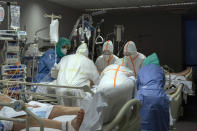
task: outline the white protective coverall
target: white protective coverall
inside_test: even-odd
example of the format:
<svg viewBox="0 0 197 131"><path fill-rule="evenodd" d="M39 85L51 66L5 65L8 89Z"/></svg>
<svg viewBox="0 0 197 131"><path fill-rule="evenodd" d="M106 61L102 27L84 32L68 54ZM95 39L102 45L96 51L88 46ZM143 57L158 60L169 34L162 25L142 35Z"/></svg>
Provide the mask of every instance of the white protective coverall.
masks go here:
<svg viewBox="0 0 197 131"><path fill-rule="evenodd" d="M103 46L103 52L108 52L111 54L104 54L98 57L95 64L98 70L100 74L105 68L106 67L112 64L113 64L118 60L120 59L115 55L113 54L114 46L113 48L113 43L109 40L105 42Z"/></svg>
<svg viewBox="0 0 197 131"><path fill-rule="evenodd" d="M137 74L139 70L142 67L143 63L144 59L145 61L146 56L141 53L137 52L137 50L134 42L133 41L129 41L124 47L124 55L125 55L121 62L124 63L123 65L128 68L132 70L134 73L135 79L137 75Z"/></svg>
<svg viewBox="0 0 197 131"><path fill-rule="evenodd" d="M84 43L79 46L76 52L76 54L70 55L63 57L58 65L59 70L57 80L57 85L71 86L74 87L90 86L90 81L93 81L95 85L99 77L99 74L95 65L88 57L88 49L86 44ZM76 89L69 89L61 88L57 88L56 90L56 94L59 95L63 95L74 96L83 97L87 94L84 91ZM59 104L70 106L79 106L80 104L80 99L75 99L77 98L72 99L64 98L63 100L61 96L58 100Z"/></svg>
<svg viewBox="0 0 197 131"><path fill-rule="evenodd" d="M120 65L113 64L105 68L101 75L100 81L96 90L96 92L102 92L103 96L101 97L104 97L108 106L105 108L104 109L103 115L104 117L104 123L111 121L116 115L124 104L129 100L131 99L133 94L135 83L134 72L129 69L125 67Z"/></svg>

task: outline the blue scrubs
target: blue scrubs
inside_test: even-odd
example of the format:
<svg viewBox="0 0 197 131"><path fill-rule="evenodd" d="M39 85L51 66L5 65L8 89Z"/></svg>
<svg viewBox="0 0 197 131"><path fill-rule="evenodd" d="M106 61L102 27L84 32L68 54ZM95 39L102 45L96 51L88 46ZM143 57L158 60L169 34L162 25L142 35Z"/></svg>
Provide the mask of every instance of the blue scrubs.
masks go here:
<svg viewBox="0 0 197 131"><path fill-rule="evenodd" d="M54 49L50 49L48 50L43 54L38 62L38 73L34 79L34 83L46 82L50 82L54 80L51 76L51 68L54 66L55 62L55 51ZM59 63L60 59L61 58L57 57L57 63Z"/></svg>
<svg viewBox="0 0 197 131"><path fill-rule="evenodd" d="M169 131L169 99L166 95L164 89L165 79L165 75L163 71L160 67L160 66L154 64L150 64L143 67L142 67L138 73L137 80L137 89L138 87L137 95L137 99L141 101L142 105L142 107L140 111L141 121L141 131Z"/></svg>

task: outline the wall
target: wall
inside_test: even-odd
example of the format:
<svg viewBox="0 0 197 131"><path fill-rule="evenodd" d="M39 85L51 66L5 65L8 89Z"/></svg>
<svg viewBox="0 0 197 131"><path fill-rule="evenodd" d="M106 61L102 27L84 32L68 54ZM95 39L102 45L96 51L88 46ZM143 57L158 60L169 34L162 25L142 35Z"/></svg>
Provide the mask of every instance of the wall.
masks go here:
<svg viewBox="0 0 197 131"><path fill-rule="evenodd" d="M17 1L21 8L21 27L23 30L26 29L28 36L28 42L33 42L34 40L34 33L39 29L49 25L51 20L49 19L51 18L46 18L43 16L45 13L50 14L54 13L54 14L63 16L62 17L62 19L60 19L60 25L59 29L60 37L65 36L63 37L68 37L79 15L80 15L78 11L76 10L71 9L64 6L59 5L49 2L46 0L19 0ZM45 37L49 37L49 29L46 30L39 33L39 36ZM0 25L0 29L7 29L7 20L6 20Z"/></svg>
<svg viewBox="0 0 197 131"><path fill-rule="evenodd" d="M177 71L181 71L182 70L184 66L183 62L183 57L182 34L182 24L181 15L159 13L161 14L155 13L144 13L134 14L130 13L126 12L128 13L116 13L106 14L101 17L97 17L99 20L104 17L105 21L102 26L102 30L104 35L108 33L113 32L115 23L116 24L120 24L124 25L125 29L125 39L126 41L131 40L135 42L137 47L138 51L146 55L146 56L152 54L150 53L156 52L158 55L160 59L161 65L165 65L164 64L168 65Z"/></svg>
<svg viewBox="0 0 197 131"><path fill-rule="evenodd" d="M132 14L130 11L125 13L114 13L103 15L100 17L94 18L94 20L98 18L100 21L100 18L104 18L105 22L103 23L102 30L104 33L104 35L108 33L113 32L115 24L123 24L125 27L125 40L133 40L136 44L138 51L144 53L145 55L149 55L155 51L158 55L162 65L166 64L173 68L177 71L181 71L184 66L183 54L182 37L182 29L181 16L174 14L154 13L150 12L146 13ZM55 14L61 14L63 18L60 21L60 36L68 37L77 19L80 14L78 11L59 5L42 0L21 0L18 2L21 7L21 25L22 29L26 28L28 35L28 42L33 42L34 36L35 31L50 24L50 18L45 18L42 16L46 13L51 14L52 12ZM48 37L48 30L47 30L40 33L39 35L43 37ZM0 29L7 27L6 23L6 19L0 26Z"/></svg>

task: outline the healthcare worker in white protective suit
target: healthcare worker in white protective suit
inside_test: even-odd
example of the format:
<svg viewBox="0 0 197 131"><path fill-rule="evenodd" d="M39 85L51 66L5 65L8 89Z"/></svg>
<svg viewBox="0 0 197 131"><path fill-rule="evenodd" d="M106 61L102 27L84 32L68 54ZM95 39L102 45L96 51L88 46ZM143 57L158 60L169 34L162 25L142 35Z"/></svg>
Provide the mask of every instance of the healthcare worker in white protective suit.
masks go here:
<svg viewBox="0 0 197 131"><path fill-rule="evenodd" d="M137 74L139 70L142 67L143 63L144 59L145 61L146 56L141 53L137 52L137 50L134 42L133 41L129 41L129 43L128 41L124 47L124 57L123 57L121 62L122 62L124 66L132 70L134 73L135 79L137 76Z"/></svg>
<svg viewBox="0 0 197 131"><path fill-rule="evenodd" d="M71 86L74 87L91 86L91 83L97 84L96 83L99 77L99 74L95 65L88 57L88 49L86 44L84 43L77 48L76 54L69 55L62 58L57 68L59 69L57 80L57 85ZM56 88L56 92L57 96L59 95L76 96L80 97L84 97L86 94L83 90L75 89ZM71 99L59 97L58 100L59 104L69 106L80 106L80 99L75 99L77 98Z"/></svg>
<svg viewBox="0 0 197 131"><path fill-rule="evenodd" d="M100 79L99 85L93 89L95 93L92 99L88 98L87 100L84 99L82 106L82 109L84 109L86 114L83 121L80 129L83 131L96 131L96 130L101 128L103 124L108 123L113 120L124 104L128 101L133 98L135 94L134 93L135 80L133 72L129 69L125 67L120 65L113 64L108 66L107 66L101 74Z"/></svg>
<svg viewBox="0 0 197 131"><path fill-rule="evenodd" d="M103 70L104 70L104 68L112 64L113 64L118 60L120 59L115 55L113 54L114 46L113 48L113 43L109 40L105 42L103 46L103 55L99 56L96 61L96 63L95 63L97 68L100 74Z"/></svg>

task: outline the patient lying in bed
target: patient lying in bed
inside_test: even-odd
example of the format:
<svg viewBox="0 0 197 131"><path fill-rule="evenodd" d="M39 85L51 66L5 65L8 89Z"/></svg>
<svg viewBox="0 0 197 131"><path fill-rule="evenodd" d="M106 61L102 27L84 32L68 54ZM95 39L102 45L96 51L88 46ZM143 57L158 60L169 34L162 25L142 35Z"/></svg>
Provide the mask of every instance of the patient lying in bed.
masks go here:
<svg viewBox="0 0 197 131"><path fill-rule="evenodd" d="M127 101L131 99L133 94L135 81L132 77L134 73L127 68L123 66L119 65L109 65L104 71L101 78L100 82L98 86L95 90L95 93L93 97L84 99L82 103L82 106L85 112L78 107L70 107L46 105L40 104L35 102L31 102L27 104L27 105L31 111L41 117L45 127L49 128L53 128L62 130L62 122L51 120L58 116L67 115L71 115L78 114L77 117L70 122L67 122L67 128L69 129L72 127L77 131L79 130L79 126L81 131L94 131L102 128L102 124L109 122L113 119L121 108ZM20 130L25 128L25 124L17 123L14 122L12 129L16 131ZM4 95L0 95L0 101L5 102L11 102L12 100ZM35 127L39 126L35 120L31 119L30 123L31 127ZM45 109L46 112L45 115L38 113L39 108ZM16 118L21 118L25 119L25 114L18 116L16 111L14 113ZM4 110L2 108L0 112ZM121 93L121 98L120 96Z"/></svg>
<svg viewBox="0 0 197 131"><path fill-rule="evenodd" d="M184 94L194 94L194 92L192 86L192 81L188 80L189 79L189 75L191 75L192 68L190 67L187 68L187 69L181 72L177 73L166 73L165 79L166 77L165 89L169 89L167 88L170 87L172 85L177 86L182 83L184 84L183 91Z"/></svg>
<svg viewBox="0 0 197 131"><path fill-rule="evenodd" d="M72 131L79 131L79 129L83 120L84 115L84 111L78 107L66 107L58 105L54 105L54 106L46 104L37 103L35 102L31 102L30 104L26 104L27 107L34 113L40 117L44 125L44 127L49 128L57 129L61 130ZM15 112L12 108L8 107L0 107L0 116L4 117L17 118L25 119L26 117L24 112ZM20 131L20 130L25 128L25 123L18 123L14 122L14 123L2 120L0 123L5 124L7 124L5 125L3 125L4 130L7 130ZM61 122L53 120L52 119L59 116L63 116L61 115L77 115L73 120L69 121ZM4 95L0 94L0 101L3 102L9 103L13 101L12 99ZM30 118L30 127L39 127L39 124L32 118ZM37 112L35 112L39 110L39 108L46 112L45 115L41 114L40 114ZM6 126L7 125L11 126L10 127ZM9 109L9 113L8 111Z"/></svg>

